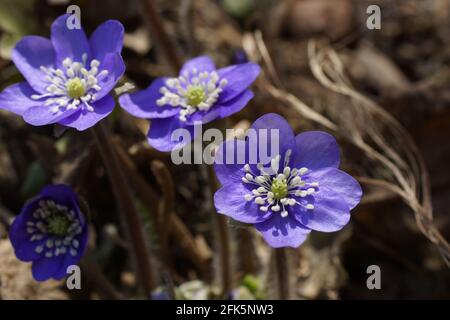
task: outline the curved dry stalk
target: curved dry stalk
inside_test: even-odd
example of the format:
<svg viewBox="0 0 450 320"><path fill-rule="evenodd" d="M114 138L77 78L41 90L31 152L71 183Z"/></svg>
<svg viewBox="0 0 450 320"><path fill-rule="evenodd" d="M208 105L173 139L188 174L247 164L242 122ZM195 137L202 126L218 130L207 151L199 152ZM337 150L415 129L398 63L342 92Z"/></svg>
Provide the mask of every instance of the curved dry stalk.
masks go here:
<svg viewBox="0 0 450 320"><path fill-rule="evenodd" d="M261 57L271 78L260 80L259 85L276 99L295 109L305 118L317 123L345 139L364 152L365 156L375 164L370 174L378 178L364 177L358 179L363 183L385 188L400 196L405 203L414 211L417 225L421 231L431 242L437 246L446 263L450 268L450 245L441 235L434 223L433 218L429 177L423 157L410 135L395 118L373 101L355 90L346 75L344 66L338 54L328 46L319 47L315 42L308 43L308 54L312 73L323 86L336 93L348 99L348 103L341 107L339 114L331 118L322 115L293 95L286 91L274 81L269 81L278 78L274 73L273 63L260 33L255 33L253 37L245 37L246 43L245 48L252 48L258 52L249 52L250 56ZM383 177L377 177L377 170L387 168L390 175ZM352 116L351 122L346 117L338 116L347 110Z"/></svg>
<svg viewBox="0 0 450 320"><path fill-rule="evenodd" d="M163 197L160 203L157 222L159 227L160 233L161 251L165 253L167 249L167 243L170 225L171 215L173 211L173 206L175 202L175 190L173 180L170 172L163 162L158 160L154 160L151 164L151 169L161 187Z"/></svg>
<svg viewBox="0 0 450 320"><path fill-rule="evenodd" d="M108 130L104 123L100 123L91 129L94 138L108 174L118 207L118 211L126 228L126 234L130 241L133 255L136 263L139 277L145 292L145 296L149 297L152 291L156 286L151 256L142 227L142 223L129 187L127 179L124 173L121 169L120 163Z"/></svg>
<svg viewBox="0 0 450 320"><path fill-rule="evenodd" d="M170 226L167 231L176 239L178 245L182 247L187 257L202 274L208 274L209 270L209 257L199 250L195 241L194 237L186 226L174 212L170 216ZM157 205L158 201L158 194L139 173L135 165L126 152L117 142L116 144L116 150L120 161L124 169L133 183L136 187L137 196L151 209L150 212L156 216L152 217L157 221L159 217L155 215L158 211Z"/></svg>

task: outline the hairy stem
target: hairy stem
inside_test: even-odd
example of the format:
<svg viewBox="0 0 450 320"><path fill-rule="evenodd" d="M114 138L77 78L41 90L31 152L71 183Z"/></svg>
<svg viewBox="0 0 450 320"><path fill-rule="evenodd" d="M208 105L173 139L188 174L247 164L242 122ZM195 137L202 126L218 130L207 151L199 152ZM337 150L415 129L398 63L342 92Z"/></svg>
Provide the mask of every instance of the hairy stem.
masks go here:
<svg viewBox="0 0 450 320"><path fill-rule="evenodd" d="M102 122L91 129L99 151L101 155L112 186L113 191L118 207L118 212L122 217L131 245L132 250L138 270L139 277L145 292L146 297L149 297L151 292L155 286L154 278L149 250L146 244L144 232L138 212L134 204L134 201L124 173L119 164L116 152L114 150L107 127Z"/></svg>
<svg viewBox="0 0 450 320"><path fill-rule="evenodd" d="M277 276L278 296L279 300L286 300L290 298L289 281L289 270L288 265L286 248L278 248L274 250L275 260L276 272Z"/></svg>
<svg viewBox="0 0 450 320"><path fill-rule="evenodd" d="M217 227L218 237L218 244L219 248L220 260L221 282L222 288L221 292L223 297L226 297L232 288L231 263L230 234L229 236L228 224L225 216L215 213L215 219ZM214 192L220 187L216 179L214 169L213 171L213 166L207 165L206 166L211 192L212 203L214 203Z"/></svg>

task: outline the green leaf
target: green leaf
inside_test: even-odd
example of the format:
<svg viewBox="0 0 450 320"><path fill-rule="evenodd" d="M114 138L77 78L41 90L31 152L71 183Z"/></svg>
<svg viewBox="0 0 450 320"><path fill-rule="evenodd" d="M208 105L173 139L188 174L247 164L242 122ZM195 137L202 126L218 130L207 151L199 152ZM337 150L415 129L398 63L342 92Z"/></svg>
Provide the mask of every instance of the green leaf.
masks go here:
<svg viewBox="0 0 450 320"><path fill-rule="evenodd" d="M42 188L46 184L47 176L43 167L38 161L33 161L28 168L26 176L21 188L21 193L24 198L29 198L35 196Z"/></svg>

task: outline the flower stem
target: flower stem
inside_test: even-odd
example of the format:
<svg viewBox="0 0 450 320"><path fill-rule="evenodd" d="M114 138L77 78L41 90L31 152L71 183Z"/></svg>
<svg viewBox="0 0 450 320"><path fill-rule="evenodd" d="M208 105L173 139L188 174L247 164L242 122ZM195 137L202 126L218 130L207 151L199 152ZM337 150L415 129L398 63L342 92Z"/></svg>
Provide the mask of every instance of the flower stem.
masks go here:
<svg viewBox="0 0 450 320"><path fill-rule="evenodd" d="M231 262L230 238L227 220L223 215L215 213L215 220L217 225L218 237L218 242L220 258L221 282L222 288L221 292L223 297L226 297L232 289ZM214 193L219 187L218 183L215 176L215 173L212 165L206 165L208 175L208 179L210 184L211 197L214 204Z"/></svg>
<svg viewBox="0 0 450 320"><path fill-rule="evenodd" d="M277 278L278 292L278 298L281 300L287 300L290 298L289 281L289 271L287 259L286 248L278 248L274 249L275 261Z"/></svg>
<svg viewBox="0 0 450 320"><path fill-rule="evenodd" d="M155 283L149 250L146 244L144 232L142 228L142 224L137 210L134 204L134 201L124 173L119 164L116 152L115 152L106 126L101 122L91 129L93 135L99 151L101 155L110 180L118 207L118 212L122 217L133 251L138 270L138 274L144 289L146 297L149 297L151 292L155 287Z"/></svg>

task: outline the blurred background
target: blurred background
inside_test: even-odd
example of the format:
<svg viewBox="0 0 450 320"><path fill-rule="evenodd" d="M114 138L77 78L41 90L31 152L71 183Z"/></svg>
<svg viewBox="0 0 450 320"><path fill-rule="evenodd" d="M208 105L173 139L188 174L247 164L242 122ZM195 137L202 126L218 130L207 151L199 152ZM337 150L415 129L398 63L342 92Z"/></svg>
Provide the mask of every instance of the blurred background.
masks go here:
<svg viewBox="0 0 450 320"><path fill-rule="evenodd" d="M220 67L253 59L265 70L253 87L256 96L245 109L231 117L230 126L245 129L258 117L271 111L286 116L296 133L317 128L335 134L341 146L342 168L359 178L365 193L362 203L354 210L350 224L340 232L329 234L313 233L300 248L289 250L290 277L292 296L299 299L450 299L449 249L450 223L450 0L162 0L153 2L181 60L208 53ZM32 127L11 113L0 111L0 299L77 299L142 298L114 202L110 185L91 135L52 127ZM161 291L174 290L178 298L217 298L220 267L217 257L213 206L204 167L197 165L173 165L168 154L157 152L148 145L145 138L149 122L132 118L118 107L108 119L123 167L134 189L135 199L144 220ZM78 1L0 0L0 90L22 78L10 59L11 49L24 35L36 34L48 37L50 24L72 4L80 6L82 25L88 34L106 19L118 19L126 29L123 54L127 69L123 81L142 89L158 76L177 74L159 44L145 1L82 0ZM83 290L67 291L63 283L53 281L38 283L32 279L29 265L17 260L7 239L8 222L17 214L25 201L36 194L45 184L62 182L73 186L89 208L93 232L89 251L82 262ZM274 264L270 249L255 231L230 221L234 298L264 299L274 297ZM369 290L366 284L370 264L381 268L381 290ZM370 15L366 11L369 5L378 5L381 10L381 29L369 29L366 23ZM169 219L160 219L163 213L170 213ZM407 183L398 183L399 174Z"/></svg>

